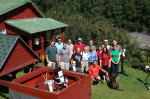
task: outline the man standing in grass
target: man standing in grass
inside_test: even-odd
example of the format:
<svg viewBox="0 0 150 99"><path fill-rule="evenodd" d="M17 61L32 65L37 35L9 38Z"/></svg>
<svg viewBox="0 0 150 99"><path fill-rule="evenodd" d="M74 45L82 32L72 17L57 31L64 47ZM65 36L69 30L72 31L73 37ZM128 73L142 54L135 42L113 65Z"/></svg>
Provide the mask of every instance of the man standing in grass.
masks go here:
<svg viewBox="0 0 150 99"><path fill-rule="evenodd" d="M71 61L72 65L74 60L75 61L75 65L76 69L77 72L81 72L82 60L82 56L80 52L81 52L80 49L81 48L77 48L76 52L72 55Z"/></svg>
<svg viewBox="0 0 150 99"><path fill-rule="evenodd" d="M59 50L58 54L59 58L58 59L61 66L61 69L64 69L69 70L69 65L70 59L69 61L70 56L70 52L68 48L67 49L67 45L65 42L63 45L63 48Z"/></svg>
<svg viewBox="0 0 150 99"><path fill-rule="evenodd" d="M46 54L46 58L47 66L51 67L55 67L56 59L57 50L55 46L55 42L53 41L51 41L49 46L47 47L45 52Z"/></svg>

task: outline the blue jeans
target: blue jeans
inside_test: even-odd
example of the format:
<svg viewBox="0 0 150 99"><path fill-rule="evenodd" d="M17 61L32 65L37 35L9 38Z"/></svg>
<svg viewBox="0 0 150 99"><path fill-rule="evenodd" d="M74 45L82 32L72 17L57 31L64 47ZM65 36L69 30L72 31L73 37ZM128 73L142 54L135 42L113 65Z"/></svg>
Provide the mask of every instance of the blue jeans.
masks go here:
<svg viewBox="0 0 150 99"><path fill-rule="evenodd" d="M118 76L118 64L116 64L112 63L111 70L111 74L117 74Z"/></svg>

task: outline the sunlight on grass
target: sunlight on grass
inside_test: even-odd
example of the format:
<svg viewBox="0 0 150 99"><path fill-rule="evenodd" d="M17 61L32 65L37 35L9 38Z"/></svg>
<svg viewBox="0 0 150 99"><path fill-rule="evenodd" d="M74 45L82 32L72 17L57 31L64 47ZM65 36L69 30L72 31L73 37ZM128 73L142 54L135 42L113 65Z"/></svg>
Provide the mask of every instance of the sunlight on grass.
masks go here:
<svg viewBox="0 0 150 99"><path fill-rule="evenodd" d="M144 84L139 81L138 79L143 80L144 80L147 75L148 74L142 71L143 70L134 69L130 67L126 67L126 73L130 76L119 75L119 79L118 80L120 88L120 89L124 90L122 91L113 90L109 88L108 87L106 83L98 85L92 86L92 99L150 99L150 92L145 88ZM0 87L0 90L4 90L1 92L0 93L0 99L7 99L8 96L9 98L8 89L4 87ZM23 70L21 71L17 74L17 77L19 77L23 75L24 75ZM43 65L43 62L39 63L35 65ZM150 82L150 78L149 78L147 82Z"/></svg>
<svg viewBox="0 0 150 99"><path fill-rule="evenodd" d="M103 84L96 86L92 86L92 99L150 99L150 93L140 81L138 81L138 78L142 80L144 80L147 75L146 73L140 70L136 70L129 67L126 67L127 74L129 75L128 77L123 75L119 75L119 79L118 80L120 88L121 89L124 91L111 90L113 89L108 88L106 83L104 84ZM146 82L150 82L150 77L149 80Z"/></svg>

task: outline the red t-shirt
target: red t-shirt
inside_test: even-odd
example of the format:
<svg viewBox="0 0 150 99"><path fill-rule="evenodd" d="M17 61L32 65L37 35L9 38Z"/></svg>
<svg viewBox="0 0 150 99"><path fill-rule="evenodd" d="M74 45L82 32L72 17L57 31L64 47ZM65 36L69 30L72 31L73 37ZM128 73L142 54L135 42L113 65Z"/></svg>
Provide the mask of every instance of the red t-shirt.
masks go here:
<svg viewBox="0 0 150 99"><path fill-rule="evenodd" d="M79 44L78 43L74 45L73 51L76 51L78 47L79 49L80 47L80 51L83 52L85 47L85 44L81 44L83 43Z"/></svg>
<svg viewBox="0 0 150 99"><path fill-rule="evenodd" d="M99 71L103 70L102 69L99 65L95 66L91 65L89 69L89 74L90 72L91 76L95 78L96 77L99 75Z"/></svg>
<svg viewBox="0 0 150 99"><path fill-rule="evenodd" d="M102 64L100 65L104 66L108 66L109 64L110 59L111 55L110 57L110 52L107 53L109 54L105 54L105 53L100 55L100 59L102 62Z"/></svg>
<svg viewBox="0 0 150 99"><path fill-rule="evenodd" d="M101 51L96 51L97 53L98 59L100 59L101 53Z"/></svg>

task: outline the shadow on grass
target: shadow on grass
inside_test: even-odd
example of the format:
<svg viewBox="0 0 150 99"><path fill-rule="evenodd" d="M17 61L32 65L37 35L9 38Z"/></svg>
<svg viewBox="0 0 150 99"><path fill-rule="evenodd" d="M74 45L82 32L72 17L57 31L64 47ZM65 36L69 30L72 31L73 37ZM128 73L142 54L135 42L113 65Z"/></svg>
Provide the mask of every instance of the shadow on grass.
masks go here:
<svg viewBox="0 0 150 99"><path fill-rule="evenodd" d="M150 84L150 83L146 82L147 81L142 80L139 78L136 79L143 84L147 90L149 90Z"/></svg>
<svg viewBox="0 0 150 99"><path fill-rule="evenodd" d="M9 94L9 90L8 87L2 86L0 86L0 97L3 97L5 99L9 99L9 97L5 95L8 94ZM10 76L6 75L7 76L0 77L1 80L3 80L11 82L12 80L12 78Z"/></svg>

